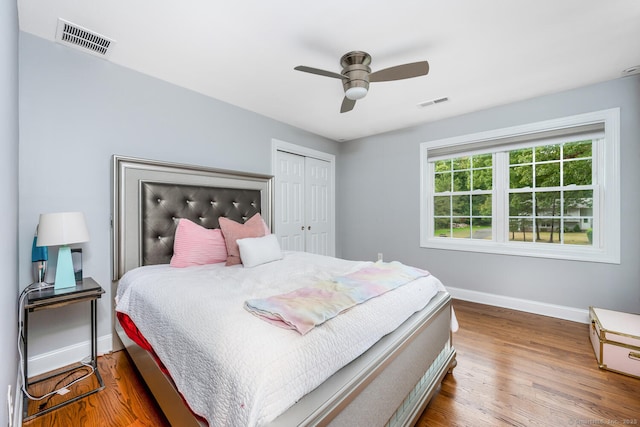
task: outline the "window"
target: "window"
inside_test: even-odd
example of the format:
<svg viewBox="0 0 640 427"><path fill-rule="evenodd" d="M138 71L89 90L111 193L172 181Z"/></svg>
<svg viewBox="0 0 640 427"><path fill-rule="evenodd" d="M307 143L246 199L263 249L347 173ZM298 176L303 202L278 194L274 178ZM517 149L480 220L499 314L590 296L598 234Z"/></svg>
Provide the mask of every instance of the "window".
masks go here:
<svg viewBox="0 0 640 427"><path fill-rule="evenodd" d="M509 185L508 189L509 211L509 241L533 242L572 245L593 245L589 235L593 218L593 199L594 191L597 187L593 185L593 163L592 159L593 145L600 142L592 139L573 142L518 149L509 151Z"/></svg>
<svg viewBox="0 0 640 427"><path fill-rule="evenodd" d="M619 263L619 109L613 109L545 122L426 143L421 144L421 246L425 247L604 262Z"/></svg>
<svg viewBox="0 0 640 427"><path fill-rule="evenodd" d="M458 238L491 238L492 214L493 173L492 169L493 158L491 154L481 154L436 161L434 165L434 195L433 199L434 213L434 236Z"/></svg>

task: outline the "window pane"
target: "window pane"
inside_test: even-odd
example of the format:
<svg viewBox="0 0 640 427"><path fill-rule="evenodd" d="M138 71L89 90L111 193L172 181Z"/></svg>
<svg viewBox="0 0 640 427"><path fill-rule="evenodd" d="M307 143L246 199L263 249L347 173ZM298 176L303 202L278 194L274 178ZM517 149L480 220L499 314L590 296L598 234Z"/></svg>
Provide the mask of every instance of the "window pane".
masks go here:
<svg viewBox="0 0 640 427"><path fill-rule="evenodd" d="M436 173L434 180L435 192L444 192L451 191L451 172L446 172L444 173Z"/></svg>
<svg viewBox="0 0 640 427"><path fill-rule="evenodd" d="M450 227L451 223L449 218L434 218L434 236L439 237L451 237Z"/></svg>
<svg viewBox="0 0 640 427"><path fill-rule="evenodd" d="M569 227L565 226L564 239L564 244L577 245L592 245L592 241L591 238L592 234L591 227L589 227L579 231L576 231L577 224L572 227L569 223ZM588 221L585 224L591 225L592 221L589 217L584 219Z"/></svg>
<svg viewBox="0 0 640 427"><path fill-rule="evenodd" d="M479 155L473 156L472 167L475 168L491 167L492 165L492 161L493 157L492 154L486 154L482 155Z"/></svg>
<svg viewBox="0 0 640 427"><path fill-rule="evenodd" d="M522 188L533 187L533 168L530 164L526 166L518 166L510 167L510 188Z"/></svg>
<svg viewBox="0 0 640 427"><path fill-rule="evenodd" d="M546 243L557 244L561 243L561 236L560 219L551 219L547 218L545 219L539 219L536 221L537 227L536 238L536 242L541 243Z"/></svg>
<svg viewBox="0 0 640 427"><path fill-rule="evenodd" d="M450 200L450 196L435 196L434 199L434 216L451 216Z"/></svg>
<svg viewBox="0 0 640 427"><path fill-rule="evenodd" d="M564 191L564 215L570 217L589 217L593 215L593 190L582 190L580 191Z"/></svg>
<svg viewBox="0 0 640 427"><path fill-rule="evenodd" d="M473 177L473 190L492 190L492 169L481 169L472 171Z"/></svg>
<svg viewBox="0 0 640 427"><path fill-rule="evenodd" d="M435 170L436 172L449 171L451 170L451 160L443 160L439 161L435 161Z"/></svg>
<svg viewBox="0 0 640 427"><path fill-rule="evenodd" d="M522 149L510 151L509 156L510 165L530 163L533 161L533 148L525 148L527 149Z"/></svg>
<svg viewBox="0 0 640 427"><path fill-rule="evenodd" d="M452 196L452 216L468 216L471 214L470 207L470 197L467 195L463 195L459 196Z"/></svg>
<svg viewBox="0 0 640 427"><path fill-rule="evenodd" d="M547 146L541 146L535 148L535 161L538 162L548 161L555 160L560 160L560 145L549 145Z"/></svg>
<svg viewBox="0 0 640 427"><path fill-rule="evenodd" d="M467 239L471 237L470 230L470 219L467 217L452 217L453 233L452 237L457 238L465 238Z"/></svg>
<svg viewBox="0 0 640 427"><path fill-rule="evenodd" d="M592 160L590 159L584 160L568 161L563 164L564 184L566 186L574 184L577 185L590 185L592 182Z"/></svg>
<svg viewBox="0 0 640 427"><path fill-rule="evenodd" d="M472 218L472 222L471 235L473 239L492 240L493 237L492 232L492 225L491 218Z"/></svg>
<svg viewBox="0 0 640 427"><path fill-rule="evenodd" d="M554 191L550 192L537 192L535 198L536 196L536 216L559 216L561 207L560 192L558 191Z"/></svg>
<svg viewBox="0 0 640 427"><path fill-rule="evenodd" d="M536 177L535 186L539 188L542 187L549 187L560 186L560 162L552 162L554 163L536 164Z"/></svg>
<svg viewBox="0 0 640 427"><path fill-rule="evenodd" d="M592 141L583 141L565 144L563 148L564 153L563 156L564 159L569 159L591 157L592 155Z"/></svg>
<svg viewBox="0 0 640 427"><path fill-rule="evenodd" d="M593 207L593 190L583 190L579 191L564 191L564 243L575 245L592 245L592 241Z"/></svg>
<svg viewBox="0 0 640 427"><path fill-rule="evenodd" d="M532 224L532 220L518 219L511 219L509 223L510 224L509 235L509 241L531 242L533 241Z"/></svg>
<svg viewBox="0 0 640 427"><path fill-rule="evenodd" d="M464 171L460 172L453 172L453 191L469 191L470 187L470 175L469 171Z"/></svg>
<svg viewBox="0 0 640 427"><path fill-rule="evenodd" d="M471 197L472 201L472 216L492 216L492 195L474 195Z"/></svg>
<svg viewBox="0 0 640 427"><path fill-rule="evenodd" d="M470 161L469 157L459 157L461 158L457 158L453 159L453 169L456 170L469 169L470 167Z"/></svg>
<svg viewBox="0 0 640 427"><path fill-rule="evenodd" d="M510 216L532 216L533 212L533 193L530 192L526 193L511 193L509 196L509 212Z"/></svg>

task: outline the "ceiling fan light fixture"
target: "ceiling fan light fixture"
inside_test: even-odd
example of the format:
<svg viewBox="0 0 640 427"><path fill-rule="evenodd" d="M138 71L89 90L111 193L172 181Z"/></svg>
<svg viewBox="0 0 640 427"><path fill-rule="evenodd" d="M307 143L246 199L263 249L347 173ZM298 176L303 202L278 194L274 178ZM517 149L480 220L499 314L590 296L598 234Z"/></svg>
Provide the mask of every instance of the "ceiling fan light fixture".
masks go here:
<svg viewBox="0 0 640 427"><path fill-rule="evenodd" d="M352 87L348 89L347 89L345 93L345 95L348 99L353 100L358 100L363 98L367 95L368 91L367 88L363 87Z"/></svg>

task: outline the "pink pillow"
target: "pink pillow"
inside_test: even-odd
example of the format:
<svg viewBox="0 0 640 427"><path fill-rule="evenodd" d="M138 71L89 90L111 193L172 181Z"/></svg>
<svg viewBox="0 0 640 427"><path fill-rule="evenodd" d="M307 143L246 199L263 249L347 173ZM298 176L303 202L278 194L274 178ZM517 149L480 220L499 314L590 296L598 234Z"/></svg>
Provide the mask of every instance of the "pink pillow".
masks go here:
<svg viewBox="0 0 640 427"><path fill-rule="evenodd" d="M224 262L227 258L227 253L225 241L221 232L219 229L207 229L185 218L181 218L179 222L175 233L173 255L170 262L171 267L184 267Z"/></svg>
<svg viewBox="0 0 640 427"><path fill-rule="evenodd" d="M227 254L226 265L228 266L240 264L242 263L238 246L236 240L245 238L264 237L266 226L259 213L257 213L243 224L224 217L219 218L220 227L226 243Z"/></svg>

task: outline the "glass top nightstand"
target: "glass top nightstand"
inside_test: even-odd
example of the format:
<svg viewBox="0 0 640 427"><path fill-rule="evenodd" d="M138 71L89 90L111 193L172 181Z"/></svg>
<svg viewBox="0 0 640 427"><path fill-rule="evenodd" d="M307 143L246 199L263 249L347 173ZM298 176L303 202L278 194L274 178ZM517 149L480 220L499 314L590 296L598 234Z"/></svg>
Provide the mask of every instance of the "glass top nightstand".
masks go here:
<svg viewBox="0 0 640 427"><path fill-rule="evenodd" d="M51 287L40 289L35 287L25 289L29 293L25 296L23 305L24 317L21 337L24 352L23 359L23 379L26 391L32 385L46 380L52 377L77 369L81 366L73 365L68 370L56 371L54 375L46 376L30 383L28 378L28 321L30 312L56 308L80 302L90 302L91 308L91 358L87 365L92 365L99 384L96 388L58 404L29 415L28 406L29 398L24 394L23 420L26 421L92 394L104 388L104 383L97 367L97 300L106 292L92 277L85 277L73 287L58 289Z"/></svg>

